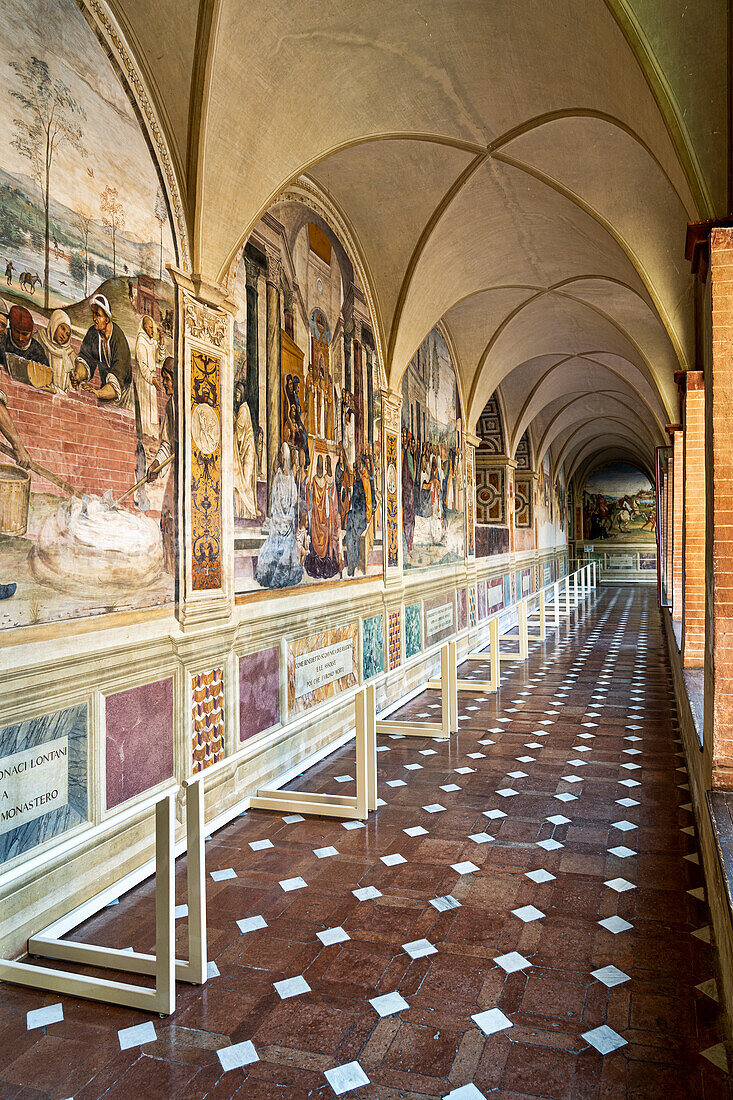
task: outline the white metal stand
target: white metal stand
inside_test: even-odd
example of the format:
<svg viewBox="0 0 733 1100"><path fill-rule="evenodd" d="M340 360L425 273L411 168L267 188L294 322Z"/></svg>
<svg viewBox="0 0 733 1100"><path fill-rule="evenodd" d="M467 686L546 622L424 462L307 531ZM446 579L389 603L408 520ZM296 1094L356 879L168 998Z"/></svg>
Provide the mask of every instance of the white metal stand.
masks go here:
<svg viewBox="0 0 733 1100"><path fill-rule="evenodd" d="M155 988L149 988L35 966L30 963L0 960L0 979L17 984L167 1015L175 1010L175 979L194 984L205 984L207 976L206 895L204 843L204 801L201 775L186 781L187 832L188 941L189 955L187 960L175 959L174 911L175 907L174 872L174 798L177 786L140 807L155 805L156 835L155 909L156 913L156 947L154 955L99 946L60 938L63 929L75 926L74 913L61 918L28 940L28 951L31 955L155 977Z"/></svg>
<svg viewBox="0 0 733 1100"><path fill-rule="evenodd" d="M426 688L438 688L441 692L441 723L408 721L377 720L376 727L378 734L396 734L450 739L451 732L458 732L457 669L457 660L456 641L447 641L441 651L441 680L429 680Z"/></svg>
<svg viewBox="0 0 733 1100"><path fill-rule="evenodd" d="M355 695L356 753L356 796L343 796L296 791L292 792L269 788L261 789L250 799L250 808L257 809L364 820L369 812L377 808L377 777L375 693L373 685L366 685Z"/></svg>

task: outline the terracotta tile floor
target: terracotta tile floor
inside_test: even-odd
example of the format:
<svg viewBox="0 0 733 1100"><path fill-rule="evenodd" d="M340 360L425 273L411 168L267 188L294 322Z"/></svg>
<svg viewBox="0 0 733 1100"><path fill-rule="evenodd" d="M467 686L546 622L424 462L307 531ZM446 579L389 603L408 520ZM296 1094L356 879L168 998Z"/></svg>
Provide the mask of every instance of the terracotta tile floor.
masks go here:
<svg viewBox="0 0 733 1100"><path fill-rule="evenodd" d="M526 666L507 665L501 695L485 698L460 694L461 733L448 744L413 738L379 740L379 794L386 802L363 828L346 830L341 822L315 818L287 824L277 815L253 811L220 830L207 845L207 872L232 868L237 877L209 882L209 950L219 972L202 990L180 985L176 1015L152 1021L152 1041L123 1050L117 1031L150 1022L143 1014L4 986L0 995L0 1098L217 1098L306 1100L337 1095L374 1100L509 1098L715 1100L733 1095L728 1077L710 1058L724 1059L721 1011L714 997L715 960L705 903L689 893L702 885L701 868L687 858L695 847L670 677L653 590L604 589L561 628L560 637L534 647ZM152 887L148 883L80 928L77 936L110 945L152 949ZM353 773L353 744L307 774L310 789L348 791L335 777ZM28 1031L26 1012L61 1001L64 1019ZM436 693L424 693L401 713L433 716ZM259 928L243 933L236 922L259 916ZM352 891L375 887L379 896L359 902ZM299 877L308 885L286 892L279 882ZM223 1063L258 1057L257 1062L224 1070ZM338 930L328 946L317 935L332 928ZM306 981L279 990L274 985L295 977ZM267 838L273 846L253 850L250 844ZM178 888L184 897L183 867L178 865Z"/></svg>

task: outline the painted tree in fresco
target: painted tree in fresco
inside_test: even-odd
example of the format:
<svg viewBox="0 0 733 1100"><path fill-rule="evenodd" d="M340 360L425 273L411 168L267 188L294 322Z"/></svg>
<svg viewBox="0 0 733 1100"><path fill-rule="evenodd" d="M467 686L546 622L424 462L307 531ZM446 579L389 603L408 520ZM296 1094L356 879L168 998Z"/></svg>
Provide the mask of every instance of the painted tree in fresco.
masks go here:
<svg viewBox="0 0 733 1100"><path fill-rule="evenodd" d="M160 235L159 240L159 279L162 279L163 253L163 228L168 216L167 206L163 192L159 185L156 196L154 210L154 215L159 224Z"/></svg>
<svg viewBox="0 0 733 1100"><path fill-rule="evenodd" d="M88 289L89 263L90 258L89 253L89 238L92 221L92 216L86 209L82 208L74 212L74 218L81 237L84 255L84 297L88 297Z"/></svg>
<svg viewBox="0 0 733 1100"><path fill-rule="evenodd" d="M50 243L51 237L50 210L53 169L58 151L65 143L71 145L81 157L86 157L86 151L82 143L82 131L78 120L87 118L83 107L75 101L68 86L60 80L52 76L47 63L33 56L22 62L10 62L21 84L21 89L13 89L11 93L24 109L25 119L14 119L15 135L11 144L25 158L30 161L33 173L42 193L45 223L44 244L44 306L49 309L49 295Z"/></svg>
<svg viewBox="0 0 733 1100"><path fill-rule="evenodd" d="M125 209L119 198L118 188L107 186L102 193L100 199L100 207L103 225L110 231L113 253L113 277L116 277L116 240L117 232L123 229L125 225Z"/></svg>

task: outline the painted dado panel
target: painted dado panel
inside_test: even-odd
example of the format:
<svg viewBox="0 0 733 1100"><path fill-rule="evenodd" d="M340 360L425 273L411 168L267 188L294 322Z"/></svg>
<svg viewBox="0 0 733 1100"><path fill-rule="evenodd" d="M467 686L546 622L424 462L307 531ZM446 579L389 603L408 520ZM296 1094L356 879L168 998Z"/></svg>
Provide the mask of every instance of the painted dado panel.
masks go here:
<svg viewBox="0 0 733 1100"><path fill-rule="evenodd" d="M434 645L455 633L457 628L456 621L454 593L451 593L434 597L424 601L424 635L426 648Z"/></svg>
<svg viewBox="0 0 733 1100"><path fill-rule="evenodd" d="M288 646L287 665L288 708L291 717L320 704L358 683L358 628L356 623L313 634L292 643Z"/></svg>
<svg viewBox="0 0 733 1100"><path fill-rule="evenodd" d="M280 647L271 647L264 650L239 658L239 740L243 742L261 732L278 724L281 720L280 705Z"/></svg>
<svg viewBox="0 0 733 1100"><path fill-rule="evenodd" d="M87 821L87 706L79 705L55 713L21 722L0 729L0 865L64 834Z"/></svg>
<svg viewBox="0 0 733 1100"><path fill-rule="evenodd" d="M169 678L164 680L123 691L108 697L105 704L106 764L106 808L110 809L172 777L174 767L173 724L173 680Z"/></svg>

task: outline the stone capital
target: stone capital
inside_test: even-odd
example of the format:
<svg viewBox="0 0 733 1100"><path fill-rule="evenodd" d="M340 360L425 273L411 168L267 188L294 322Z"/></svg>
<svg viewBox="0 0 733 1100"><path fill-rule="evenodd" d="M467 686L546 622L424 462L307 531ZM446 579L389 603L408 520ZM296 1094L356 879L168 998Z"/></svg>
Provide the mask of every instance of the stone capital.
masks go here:
<svg viewBox="0 0 733 1100"><path fill-rule="evenodd" d="M282 258L279 250L266 246L265 252L267 261L266 280L267 284L279 289L282 275Z"/></svg>

